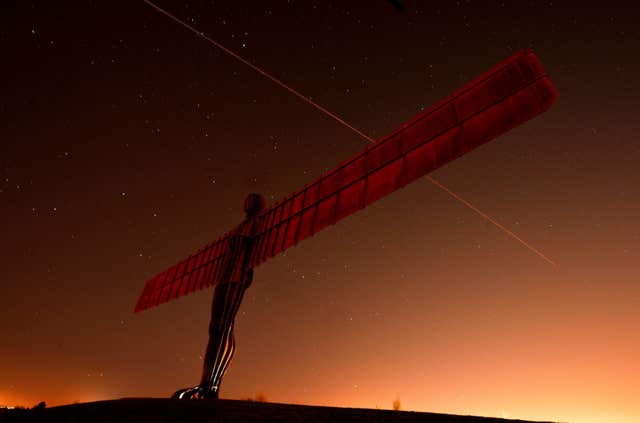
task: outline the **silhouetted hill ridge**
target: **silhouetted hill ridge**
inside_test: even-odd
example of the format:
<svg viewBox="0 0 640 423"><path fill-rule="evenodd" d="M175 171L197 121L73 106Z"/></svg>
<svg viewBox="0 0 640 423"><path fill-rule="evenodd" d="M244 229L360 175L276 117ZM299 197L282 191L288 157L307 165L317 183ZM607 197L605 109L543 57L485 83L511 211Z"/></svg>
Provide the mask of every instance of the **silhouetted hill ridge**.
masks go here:
<svg viewBox="0 0 640 423"><path fill-rule="evenodd" d="M493 423L526 422L521 420L417 412L370 409L344 408L231 400L201 400L189 401L159 398L124 398L124 399L67 405L35 410L18 410L0 415L0 422L67 422L160 423L171 423L268 422L393 422L412 423L416 422L437 423Z"/></svg>

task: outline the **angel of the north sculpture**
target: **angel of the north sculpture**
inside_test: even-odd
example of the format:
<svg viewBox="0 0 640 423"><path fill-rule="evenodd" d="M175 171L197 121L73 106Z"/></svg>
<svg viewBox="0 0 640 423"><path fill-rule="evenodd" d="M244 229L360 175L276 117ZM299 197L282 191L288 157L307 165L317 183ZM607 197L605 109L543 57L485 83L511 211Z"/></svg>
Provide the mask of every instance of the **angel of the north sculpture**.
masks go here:
<svg viewBox="0 0 640 423"><path fill-rule="evenodd" d="M218 398L222 378L233 356L236 347L233 333L234 321L245 291L252 282L254 268L260 264L338 221L530 119L548 109L555 102L556 92L534 52L528 49L514 55L359 153L266 209L264 198L258 194L249 194L244 203L246 218L235 228L147 282L135 308L139 312L207 287L214 287L208 345L206 349L201 380L197 386L178 390L174 398Z"/></svg>

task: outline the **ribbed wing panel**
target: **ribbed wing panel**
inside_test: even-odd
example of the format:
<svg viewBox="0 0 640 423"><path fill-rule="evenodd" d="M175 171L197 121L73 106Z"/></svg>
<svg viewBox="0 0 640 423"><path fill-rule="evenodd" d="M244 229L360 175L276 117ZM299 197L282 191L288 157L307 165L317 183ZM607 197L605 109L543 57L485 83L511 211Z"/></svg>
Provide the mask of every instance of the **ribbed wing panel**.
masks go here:
<svg viewBox="0 0 640 423"><path fill-rule="evenodd" d="M257 234L248 265L254 267L326 227L492 139L548 109L555 102L556 92L535 54L530 49L516 54L466 85L453 94L419 115L365 150L271 207L257 217Z"/></svg>
<svg viewBox="0 0 640 423"><path fill-rule="evenodd" d="M224 278L233 278L239 269L254 267L330 225L441 166L543 112L552 105L556 97L555 90L534 53L530 49L516 54L405 124L365 150L248 221L240 227L201 249L189 257L154 277L146 283L134 311L138 312L217 283ZM246 247L233 246L234 234L239 235L238 229L251 240Z"/></svg>
<svg viewBox="0 0 640 423"><path fill-rule="evenodd" d="M147 281L135 309L136 313L190 293L218 283L223 275L230 254L229 250L232 231L217 240L207 245L187 258Z"/></svg>

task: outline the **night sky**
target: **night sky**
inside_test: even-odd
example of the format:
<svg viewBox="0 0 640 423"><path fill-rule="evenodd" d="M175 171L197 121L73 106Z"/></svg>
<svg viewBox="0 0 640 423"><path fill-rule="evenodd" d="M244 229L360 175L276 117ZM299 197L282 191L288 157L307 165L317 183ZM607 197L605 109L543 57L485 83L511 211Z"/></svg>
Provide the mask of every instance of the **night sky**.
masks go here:
<svg viewBox="0 0 640 423"><path fill-rule="evenodd" d="M402 13L389 1L277 1L233 2L158 0L158 4L310 97L374 138L379 138L520 49L533 46L559 93L551 110L433 173L434 177L558 262L555 268L423 178L329 228L257 268L236 322L237 353L222 386L222 398L245 399L263 391L269 401L339 406L388 408L399 397L403 409L589 423L640 421L640 183L639 8L631 2L525 1L405 1ZM367 146L365 140L140 1L9 1L0 16L0 405L31 405L44 400L50 405L134 396L164 396L199 381L213 290L205 290L134 316L133 309L145 281L241 222L243 200L248 192L261 192L271 204Z"/></svg>

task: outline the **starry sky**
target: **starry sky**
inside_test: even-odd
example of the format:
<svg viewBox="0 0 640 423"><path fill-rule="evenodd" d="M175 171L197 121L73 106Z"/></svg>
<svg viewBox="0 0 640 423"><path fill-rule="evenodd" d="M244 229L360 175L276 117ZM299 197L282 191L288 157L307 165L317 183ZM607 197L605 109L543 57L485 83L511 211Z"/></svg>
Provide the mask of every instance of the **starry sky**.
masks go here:
<svg viewBox="0 0 640 423"><path fill-rule="evenodd" d="M222 385L222 398L249 398L262 391L269 401L339 406L388 408L399 398L403 409L572 422L631 422L640 420L640 220L640 166L639 9L628 2L540 1L404 1L404 12L387 1L161 1L157 3L377 139L520 49L533 46L559 92L556 104L541 116L436 171L431 175L558 262L551 266L423 178L258 267L235 323L238 351ZM206 290L134 316L133 307L146 280L230 229L243 218L242 202L248 192L261 192L270 204L367 146L367 141L139 1L13 1L0 13L0 235L0 405L58 404L135 396L164 396L199 381L213 291Z"/></svg>

